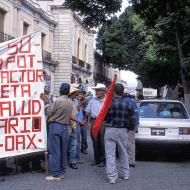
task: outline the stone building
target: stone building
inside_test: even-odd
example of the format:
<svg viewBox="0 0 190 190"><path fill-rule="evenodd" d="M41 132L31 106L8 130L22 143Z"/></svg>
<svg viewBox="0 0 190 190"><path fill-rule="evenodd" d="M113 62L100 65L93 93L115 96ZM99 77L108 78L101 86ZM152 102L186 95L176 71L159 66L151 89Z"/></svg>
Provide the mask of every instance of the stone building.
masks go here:
<svg viewBox="0 0 190 190"><path fill-rule="evenodd" d="M93 77L94 53L93 55L94 49L94 32L90 30L84 26L81 19L77 14L70 10L63 7L62 5L64 1L62 0L50 0L52 1L44 0L35 0L44 10L53 15L57 23L55 30L54 37L54 56L60 63L56 69L55 74L55 94L58 94L58 90L60 85L63 81L71 83L88 83L92 81Z"/></svg>
<svg viewBox="0 0 190 190"><path fill-rule="evenodd" d="M13 38L31 33L39 29L42 33L42 44L43 52L44 72L45 70L47 84L51 84L51 94L58 95L59 91L59 87L62 82L76 83L88 83L92 81L93 77L94 55L93 56L94 46L94 32L84 26L80 17L75 13L69 9L65 9L62 5L65 0L0 0L0 42L2 42Z"/></svg>
<svg viewBox="0 0 190 190"><path fill-rule="evenodd" d="M33 1L29 0L1 0L0 3L0 43L20 36L26 35L38 30L42 31L42 45L43 51L42 51L44 67L44 72L49 85L51 85L51 93L53 93L54 86L54 76L55 68L58 62L53 58L54 31L57 24L53 16L49 14L40 8L39 4L38 4Z"/></svg>
<svg viewBox="0 0 190 190"><path fill-rule="evenodd" d="M114 68L110 65L109 65L103 61L102 56L102 55L95 51L94 54L94 73L93 78L94 76L94 82L97 83L102 83L108 86L111 82L114 74L115 72Z"/></svg>

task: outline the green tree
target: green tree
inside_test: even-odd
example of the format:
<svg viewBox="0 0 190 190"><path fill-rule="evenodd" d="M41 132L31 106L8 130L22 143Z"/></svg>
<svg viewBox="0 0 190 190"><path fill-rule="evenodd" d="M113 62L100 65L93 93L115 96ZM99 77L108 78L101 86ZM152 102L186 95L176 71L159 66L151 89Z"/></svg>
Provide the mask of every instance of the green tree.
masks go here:
<svg viewBox="0 0 190 190"><path fill-rule="evenodd" d="M116 67L120 69L129 69L133 63L139 62L143 57L144 53L144 48L142 45L142 38L137 32L133 31L133 26L129 19L130 19L131 14L133 14L131 10L127 9L119 18L115 17L114 17L108 22L102 26L98 33L97 42L97 49L101 50L103 54L103 57L107 63L111 63L112 64Z"/></svg>
<svg viewBox="0 0 190 190"><path fill-rule="evenodd" d="M114 14L120 10L122 4L122 0L80 0L66 0L64 4L65 7L70 8L75 11L79 12L82 17L83 15L83 20L86 26L93 27L97 27L99 26L107 20Z"/></svg>
<svg viewBox="0 0 190 190"><path fill-rule="evenodd" d="M177 83L179 76L179 67L176 58L175 53L166 47L162 47L162 55L160 52L160 45L155 42L156 35L160 31L150 29L145 25L143 20L135 13L130 6L119 18L113 17L109 23L108 23L101 28L98 34L97 43L97 49L101 50L104 58L107 63L112 63L116 67L123 69L129 69L133 71L138 74L139 78L143 83L146 87L150 87L158 88L166 84L174 85Z"/></svg>
<svg viewBox="0 0 190 190"><path fill-rule="evenodd" d="M140 0L142 1L136 0L132 0L133 6L137 14L139 14L145 21L147 26L154 28L156 28L159 32L157 36L155 36L155 40L159 45L159 51L158 51L161 55L164 54L164 49L166 48L170 51L176 52L174 56L177 56L180 68L180 72L183 84L185 96L185 102L190 112L190 53L189 55L190 49L190 37L189 33L190 27L190 0L183 1L179 0Z"/></svg>

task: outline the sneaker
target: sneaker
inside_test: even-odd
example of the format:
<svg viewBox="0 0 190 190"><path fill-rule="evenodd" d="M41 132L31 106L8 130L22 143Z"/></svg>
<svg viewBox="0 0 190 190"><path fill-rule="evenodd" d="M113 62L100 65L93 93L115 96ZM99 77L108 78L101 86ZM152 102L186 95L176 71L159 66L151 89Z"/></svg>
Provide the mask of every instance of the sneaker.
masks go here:
<svg viewBox="0 0 190 190"><path fill-rule="evenodd" d="M77 164L81 165L85 163L83 161L79 161L78 160Z"/></svg>
<svg viewBox="0 0 190 190"><path fill-rule="evenodd" d="M98 163L98 167L105 167L106 165L106 163L102 162L99 164Z"/></svg>
<svg viewBox="0 0 190 190"><path fill-rule="evenodd" d="M125 176L121 178L124 180L128 180L129 178L129 176Z"/></svg>
<svg viewBox="0 0 190 190"><path fill-rule="evenodd" d="M99 162L94 162L90 165L93 166L97 166L101 163Z"/></svg>
<svg viewBox="0 0 190 190"><path fill-rule="evenodd" d="M111 179L109 179L109 183L111 184L115 184L117 182L115 180Z"/></svg>
<svg viewBox="0 0 190 190"><path fill-rule="evenodd" d="M60 177L47 176L46 179L48 181L61 181L63 179Z"/></svg>
<svg viewBox="0 0 190 190"><path fill-rule="evenodd" d="M135 164L129 164L130 169L131 168L135 168Z"/></svg>
<svg viewBox="0 0 190 190"><path fill-rule="evenodd" d="M63 180L64 178L63 174L62 176L59 177Z"/></svg>
<svg viewBox="0 0 190 190"><path fill-rule="evenodd" d="M69 164L70 168L74 169L78 169L77 165L75 164L70 164L70 166Z"/></svg>
<svg viewBox="0 0 190 190"><path fill-rule="evenodd" d="M87 150L81 150L82 155L83 154L87 154L86 155L88 154Z"/></svg>

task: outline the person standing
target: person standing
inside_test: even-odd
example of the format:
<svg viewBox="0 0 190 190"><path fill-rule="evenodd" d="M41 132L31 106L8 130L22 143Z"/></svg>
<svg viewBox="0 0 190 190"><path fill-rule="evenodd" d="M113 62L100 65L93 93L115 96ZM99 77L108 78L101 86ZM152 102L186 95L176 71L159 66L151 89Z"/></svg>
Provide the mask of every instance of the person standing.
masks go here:
<svg viewBox="0 0 190 190"><path fill-rule="evenodd" d="M73 102L68 97L69 92L70 94L70 85L67 83L62 83L60 87L60 97L56 98L52 105L49 104L49 100L45 94L41 94L41 98L44 102L46 105L46 110L45 110L48 118L49 128L48 135L48 139L49 167L50 176L46 177L47 182L48 181L61 181L64 177L66 170L67 155L68 147L69 134L68 127L70 119L74 121L76 121L76 119L70 114L72 114L73 106Z"/></svg>
<svg viewBox="0 0 190 190"><path fill-rule="evenodd" d="M80 152L84 154L88 154L87 149L88 149L87 136L87 131L86 126L77 126L77 139L78 143L77 148L78 146L77 151L78 159L80 159ZM77 118L81 120L84 120L85 116L84 112L85 106L86 101L85 96L86 93L84 88L79 87L80 90L78 95L75 101L78 106L78 113Z"/></svg>
<svg viewBox="0 0 190 190"><path fill-rule="evenodd" d="M119 160L121 167L121 175L122 179L127 180L128 180L129 176L129 167L127 150L128 134L128 130L134 129L135 125L135 115L133 107L130 104L128 100L124 96L123 98L124 92L124 86L121 84L116 84L114 91L114 97L111 105L105 119L105 141L106 163L106 171L108 179L110 184L115 184L116 181L118 177L118 172L116 166L116 147L118 147L119 159Z"/></svg>
<svg viewBox="0 0 190 190"><path fill-rule="evenodd" d="M68 155L68 159L70 168L74 169L78 169L77 164L77 126L76 122L70 121L69 128L70 135L69 140ZM76 117L78 113L78 109L76 104L75 104L74 100L78 94L79 89L72 87L71 86L69 97L73 102L73 109L72 114L75 118Z"/></svg>
<svg viewBox="0 0 190 190"><path fill-rule="evenodd" d="M104 136L105 130L104 123L96 139L93 137L92 132L94 122L100 111L103 105L105 98L106 88L104 84L100 84L99 82L96 87L92 88L96 91L96 97L95 97L92 99L90 101L87 106L85 111L88 113L88 119L87 123L89 129L90 127L91 131L91 137L93 142L94 156L94 163L92 163L92 166L96 166L97 165L100 167L104 167L106 162L105 155Z"/></svg>
<svg viewBox="0 0 190 190"><path fill-rule="evenodd" d="M127 149L128 153L129 167L134 168L136 165L136 154L135 139L135 135L138 128L139 122L139 113L137 103L133 96L129 94L131 93L130 92L126 92L124 96L127 98L130 104L133 108L135 111L135 128L133 130L129 130L128 133L128 147Z"/></svg>

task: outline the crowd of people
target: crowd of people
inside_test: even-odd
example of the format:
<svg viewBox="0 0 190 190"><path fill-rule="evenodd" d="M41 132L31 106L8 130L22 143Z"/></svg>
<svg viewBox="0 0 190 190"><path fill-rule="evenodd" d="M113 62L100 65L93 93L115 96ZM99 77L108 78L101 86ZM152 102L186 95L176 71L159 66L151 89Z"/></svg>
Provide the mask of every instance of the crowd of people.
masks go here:
<svg viewBox="0 0 190 190"><path fill-rule="evenodd" d="M129 167L135 167L135 134L139 123L138 106L138 101L132 96L126 92L123 85L119 83L115 85L113 97L111 105L97 137L95 138L92 132L94 125L94 123L104 103L106 96L107 87L103 84L98 84L93 88L97 94L94 98L91 94L87 94L83 86L75 84L62 83L60 87L60 96L53 100L49 99L45 94L41 94L41 98L44 102L45 106L45 111L47 119L47 132L48 142L47 146L48 152L48 166L49 174L46 178L47 181L61 181L65 175L67 166L75 170L78 169L78 165L83 163L81 160L81 154L88 154L87 134L89 129L93 143L94 161L90 166L106 167L106 172L109 183L115 184L118 176L125 180L129 178ZM40 162L43 158L43 155L33 155L17 160L22 172L26 172L32 169L35 172L44 172ZM1 176L1 171L7 171L6 160L0 162L0 174ZM116 167L116 159L120 164L120 174ZM6 178L0 177L0 181L4 181Z"/></svg>

